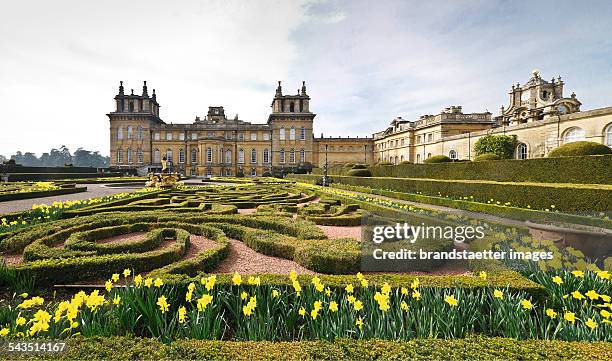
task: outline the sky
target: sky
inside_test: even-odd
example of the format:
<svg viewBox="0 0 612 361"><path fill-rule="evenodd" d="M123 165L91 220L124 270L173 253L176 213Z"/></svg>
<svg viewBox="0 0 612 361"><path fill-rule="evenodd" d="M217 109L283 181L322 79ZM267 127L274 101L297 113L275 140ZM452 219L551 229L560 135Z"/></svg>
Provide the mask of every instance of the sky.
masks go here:
<svg viewBox="0 0 612 361"><path fill-rule="evenodd" d="M223 105L227 115L253 122L266 122L277 81L282 80L284 93L294 94L305 80L315 118L315 136L367 136L384 129L397 116L414 121L422 114L435 114L449 105L462 105L464 112L490 111L497 114L501 105L507 106L511 84L527 82L534 68L546 79L562 75L567 96L574 91L583 104L583 110L612 105L612 1L465 1L378 1L288 0L216 1L163 1L3 0L0 18L0 154L7 156L18 150L40 153L65 145L72 150L81 147L109 154L109 123L106 114L112 110L120 79L128 92L142 93L142 82L146 80L150 91L156 89L162 119L168 123L189 123L206 114L208 106Z"/></svg>

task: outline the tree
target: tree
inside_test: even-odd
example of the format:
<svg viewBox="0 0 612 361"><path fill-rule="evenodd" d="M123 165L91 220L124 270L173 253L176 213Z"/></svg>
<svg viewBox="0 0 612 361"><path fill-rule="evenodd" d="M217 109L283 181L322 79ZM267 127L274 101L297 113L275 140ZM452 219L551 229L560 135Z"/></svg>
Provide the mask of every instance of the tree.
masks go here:
<svg viewBox="0 0 612 361"><path fill-rule="evenodd" d="M515 135L510 136L506 135L486 135L478 140L475 144L474 151L475 149L476 156L488 153L492 153L498 156L502 159L508 159L513 158L518 141Z"/></svg>

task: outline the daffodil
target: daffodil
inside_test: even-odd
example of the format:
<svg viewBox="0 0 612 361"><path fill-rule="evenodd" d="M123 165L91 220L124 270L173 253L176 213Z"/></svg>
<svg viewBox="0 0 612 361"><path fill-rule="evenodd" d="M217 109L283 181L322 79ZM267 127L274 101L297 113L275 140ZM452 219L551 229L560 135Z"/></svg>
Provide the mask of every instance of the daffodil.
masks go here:
<svg viewBox="0 0 612 361"><path fill-rule="evenodd" d="M556 285L560 285L563 284L563 280L559 276L555 276L552 278L552 282L558 284Z"/></svg>
<svg viewBox="0 0 612 361"><path fill-rule="evenodd" d="M496 298L503 299L504 297L504 296L503 292L497 289L495 289L493 295Z"/></svg>
<svg viewBox="0 0 612 361"><path fill-rule="evenodd" d="M136 287L140 287L143 281L142 277L139 273L138 275L134 277L134 283Z"/></svg>
<svg viewBox="0 0 612 361"><path fill-rule="evenodd" d="M120 275L118 273L114 273L111 278L113 282L118 282L119 280Z"/></svg>
<svg viewBox="0 0 612 361"><path fill-rule="evenodd" d="M420 292L418 290L414 289L411 295L413 299L420 300L421 296Z"/></svg>
<svg viewBox="0 0 612 361"><path fill-rule="evenodd" d="M585 296L581 294L578 290L571 292L572 297L579 300L584 299L585 299Z"/></svg>
<svg viewBox="0 0 612 361"><path fill-rule="evenodd" d="M533 308L533 306L530 300L524 299L521 301L521 305L525 310L529 310Z"/></svg>
<svg viewBox="0 0 612 361"><path fill-rule="evenodd" d="M144 285L149 288L152 286L153 282L152 278L147 277L144 281Z"/></svg>
<svg viewBox="0 0 612 361"><path fill-rule="evenodd" d="M112 282L111 280L107 280L105 283L105 288L107 292L110 292L112 288Z"/></svg>
<svg viewBox="0 0 612 361"><path fill-rule="evenodd" d="M113 304L115 305L119 305L121 301L121 297L118 295L116 295L113 299Z"/></svg>
<svg viewBox="0 0 612 361"><path fill-rule="evenodd" d="M128 278L126 277L130 276L131 272L131 270L129 269L124 269L123 274L124 278Z"/></svg>
<svg viewBox="0 0 612 361"><path fill-rule="evenodd" d="M359 311L363 309L363 303L359 300L355 300L353 304L354 309L357 311Z"/></svg>
<svg viewBox="0 0 612 361"><path fill-rule="evenodd" d="M597 321L596 323L592 318L588 318L588 319L585 323L585 325L591 329L594 329L598 327Z"/></svg>
<svg viewBox="0 0 612 361"><path fill-rule="evenodd" d="M609 280L610 278L610 273L607 271L598 271L597 274L598 277L604 280Z"/></svg>
<svg viewBox="0 0 612 361"><path fill-rule="evenodd" d="M400 308L405 311L408 311L409 307L407 303L404 301L402 301L400 305Z"/></svg>
<svg viewBox="0 0 612 361"><path fill-rule="evenodd" d="M363 325L363 321L361 317L358 317L355 322L356 326L360 329L362 329Z"/></svg>
<svg viewBox="0 0 612 361"><path fill-rule="evenodd" d="M280 294L278 290L274 289L273 291L272 289L272 297L275 298L279 297L279 293Z"/></svg>
<svg viewBox="0 0 612 361"><path fill-rule="evenodd" d="M584 276L584 272L580 270L575 270L571 272L572 274L573 275L578 278L583 278Z"/></svg>
<svg viewBox="0 0 612 361"><path fill-rule="evenodd" d="M180 306L178 310L178 321L181 325L182 324L185 322L186 318L186 314L187 312L185 307L184 306Z"/></svg>
<svg viewBox="0 0 612 361"><path fill-rule="evenodd" d="M338 306L337 302L333 301L331 301L329 305L329 310L332 312L337 312L338 310Z"/></svg>
<svg viewBox="0 0 612 361"><path fill-rule="evenodd" d="M565 312L564 317L565 320L573 324L575 321L575 313L571 312Z"/></svg>
<svg viewBox="0 0 612 361"><path fill-rule="evenodd" d="M553 309L549 308L547 309L546 310L546 315L552 319L554 319L555 318L557 314Z"/></svg>
<svg viewBox="0 0 612 361"><path fill-rule="evenodd" d="M589 290L586 294L585 292L586 297L587 297L592 300L596 300L599 299L600 295L594 290Z"/></svg>
<svg viewBox="0 0 612 361"><path fill-rule="evenodd" d="M166 297L163 295L159 297L156 304L159 306L160 311L163 313L167 312L169 309L170 304L167 301Z"/></svg>
<svg viewBox="0 0 612 361"><path fill-rule="evenodd" d="M156 278L154 282L154 286L158 288L162 286L163 285L163 281L159 278Z"/></svg>
<svg viewBox="0 0 612 361"><path fill-rule="evenodd" d="M242 282L242 277L236 272L234 272L232 279L232 283L237 286L241 284Z"/></svg>
<svg viewBox="0 0 612 361"><path fill-rule="evenodd" d="M453 307L457 307L458 305L458 300L453 296L455 295L451 295L449 296L445 296L444 301L445 299L445 302L449 304L449 305Z"/></svg>
<svg viewBox="0 0 612 361"><path fill-rule="evenodd" d="M304 317L304 316L306 313L306 311L304 307L300 307L300 308L298 312L300 316Z"/></svg>
<svg viewBox="0 0 612 361"><path fill-rule="evenodd" d="M18 317L15 322L15 323L17 326L21 326L25 324L26 323L26 319L23 317Z"/></svg>
<svg viewBox="0 0 612 361"><path fill-rule="evenodd" d="M354 288L352 284L347 284L345 288L345 291L348 293L352 293L354 292Z"/></svg>
<svg viewBox="0 0 612 361"><path fill-rule="evenodd" d="M5 328L7 327L0 329L0 337L6 337L9 333L10 332L9 328Z"/></svg>
<svg viewBox="0 0 612 361"><path fill-rule="evenodd" d="M486 280L487 278L487 273L484 271L480 271L479 276L482 280Z"/></svg>

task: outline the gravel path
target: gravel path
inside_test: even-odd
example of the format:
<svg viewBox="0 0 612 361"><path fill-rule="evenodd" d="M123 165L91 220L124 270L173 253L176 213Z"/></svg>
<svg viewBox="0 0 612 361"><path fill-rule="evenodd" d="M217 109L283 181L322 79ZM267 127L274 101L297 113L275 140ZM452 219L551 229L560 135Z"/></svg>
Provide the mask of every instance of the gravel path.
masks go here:
<svg viewBox="0 0 612 361"><path fill-rule="evenodd" d="M268 256L264 255L253 250L238 240L230 240L230 251L228 257L222 261L212 273L230 273L237 272L243 274L261 274L265 273L280 274L289 274L292 269L298 274L316 274L293 261L288 260L276 257Z"/></svg>
<svg viewBox="0 0 612 361"><path fill-rule="evenodd" d="M0 215L8 213L30 210L33 204L51 204L55 201L78 200L98 197L133 191L136 189L134 188L110 187L106 187L102 184L82 184L81 186L86 186L88 191L78 193L56 196L36 198L3 202L0 202Z"/></svg>

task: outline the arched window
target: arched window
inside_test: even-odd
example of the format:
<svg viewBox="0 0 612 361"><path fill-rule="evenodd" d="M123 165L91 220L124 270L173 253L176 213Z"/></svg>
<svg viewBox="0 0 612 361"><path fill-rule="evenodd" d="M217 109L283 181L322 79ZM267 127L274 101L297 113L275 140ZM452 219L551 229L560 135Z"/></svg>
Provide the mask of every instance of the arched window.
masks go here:
<svg viewBox="0 0 612 361"><path fill-rule="evenodd" d="M133 135L133 133L132 126L128 126L127 129L127 139L132 139Z"/></svg>
<svg viewBox="0 0 612 361"><path fill-rule="evenodd" d="M193 164L197 164L197 151L196 149L192 149L191 152L191 163Z"/></svg>
<svg viewBox="0 0 612 361"><path fill-rule="evenodd" d="M232 151L228 149L225 152L225 163L230 164L232 163Z"/></svg>
<svg viewBox="0 0 612 361"><path fill-rule="evenodd" d="M252 149L251 152L251 163L257 163L257 151L254 149Z"/></svg>
<svg viewBox="0 0 612 361"><path fill-rule="evenodd" d="M431 153L428 153L427 155L427 159L429 159L431 157Z"/></svg>
<svg viewBox="0 0 612 361"><path fill-rule="evenodd" d="M416 161L418 163L420 163L421 159L421 155L419 154L417 154Z"/></svg>
<svg viewBox="0 0 612 361"><path fill-rule="evenodd" d="M606 127L604 135L605 140L603 141L605 142L604 144L610 147L612 147L612 123Z"/></svg>
<svg viewBox="0 0 612 361"><path fill-rule="evenodd" d="M123 128L121 127L120 126L117 130L117 138L118 140L122 140L123 138Z"/></svg>
<svg viewBox="0 0 612 361"><path fill-rule="evenodd" d="M285 128L283 127L281 127L279 131L279 139L281 140L285 140Z"/></svg>
<svg viewBox="0 0 612 361"><path fill-rule="evenodd" d="M244 162L244 151L243 149L239 149L238 154L238 162L239 164L243 164Z"/></svg>
<svg viewBox="0 0 612 361"><path fill-rule="evenodd" d="M285 163L285 150L283 149L281 149L279 153L279 159L280 163Z"/></svg>
<svg viewBox="0 0 612 361"><path fill-rule="evenodd" d="M171 149L167 149L166 154L166 159L168 162L172 162L173 160L173 151Z"/></svg>
<svg viewBox="0 0 612 361"><path fill-rule="evenodd" d="M179 163L185 163L185 151L182 147L180 150L179 148Z"/></svg>
<svg viewBox="0 0 612 361"><path fill-rule="evenodd" d="M454 150L450 150L449 154L449 158L453 159L453 160L457 159L457 152Z"/></svg>
<svg viewBox="0 0 612 361"><path fill-rule="evenodd" d="M516 152L516 158L519 159L527 159L528 157L528 152L527 145L524 143L520 143L517 145Z"/></svg>
<svg viewBox="0 0 612 361"><path fill-rule="evenodd" d="M402 154L400 157L400 162L403 162L404 161L404 157Z"/></svg>
<svg viewBox="0 0 612 361"><path fill-rule="evenodd" d="M160 154L160 150L158 149L154 149L154 163L160 163L161 161Z"/></svg>
<svg viewBox="0 0 612 361"><path fill-rule="evenodd" d="M212 148L210 147L208 147L206 151L206 159L208 163L211 163L212 161L213 155Z"/></svg>
<svg viewBox="0 0 612 361"><path fill-rule="evenodd" d="M141 149L139 147L137 150L137 162L141 164L143 163L143 153Z"/></svg>
<svg viewBox="0 0 612 361"><path fill-rule="evenodd" d="M585 133L584 129L577 127L572 127L565 131L563 138L563 143L565 144L578 141L581 141L585 139Z"/></svg>
<svg viewBox="0 0 612 361"><path fill-rule="evenodd" d="M289 157L289 162L291 163L295 163L295 151L293 148L290 150Z"/></svg>
<svg viewBox="0 0 612 361"><path fill-rule="evenodd" d="M398 161L398 156L395 156L395 164L396 164L400 163Z"/></svg>
<svg viewBox="0 0 612 361"><path fill-rule="evenodd" d="M142 128L143 127L139 126L137 128L137 139L141 140L144 139L143 135Z"/></svg>
<svg viewBox="0 0 612 361"><path fill-rule="evenodd" d="M300 151L300 162L303 163L305 162L305 151L306 150L302 149Z"/></svg>
<svg viewBox="0 0 612 361"><path fill-rule="evenodd" d="M123 149L119 148L117 150L117 163L123 163L123 155L122 150Z"/></svg>
<svg viewBox="0 0 612 361"><path fill-rule="evenodd" d="M289 139L291 140L295 140L296 132L294 127L291 127L290 130Z"/></svg>
<svg viewBox="0 0 612 361"><path fill-rule="evenodd" d="M132 156L132 152L131 148L128 148L127 151L127 160L128 164L132 164L133 162Z"/></svg>
<svg viewBox="0 0 612 361"><path fill-rule="evenodd" d="M300 130L300 140L305 140L306 136L306 132L305 127L301 127Z"/></svg>
<svg viewBox="0 0 612 361"><path fill-rule="evenodd" d="M252 168L251 171L251 176L253 177L257 176L257 173L255 168Z"/></svg>
<svg viewBox="0 0 612 361"><path fill-rule="evenodd" d="M269 149L267 148L265 148L263 152L263 163L270 163L269 153Z"/></svg>

